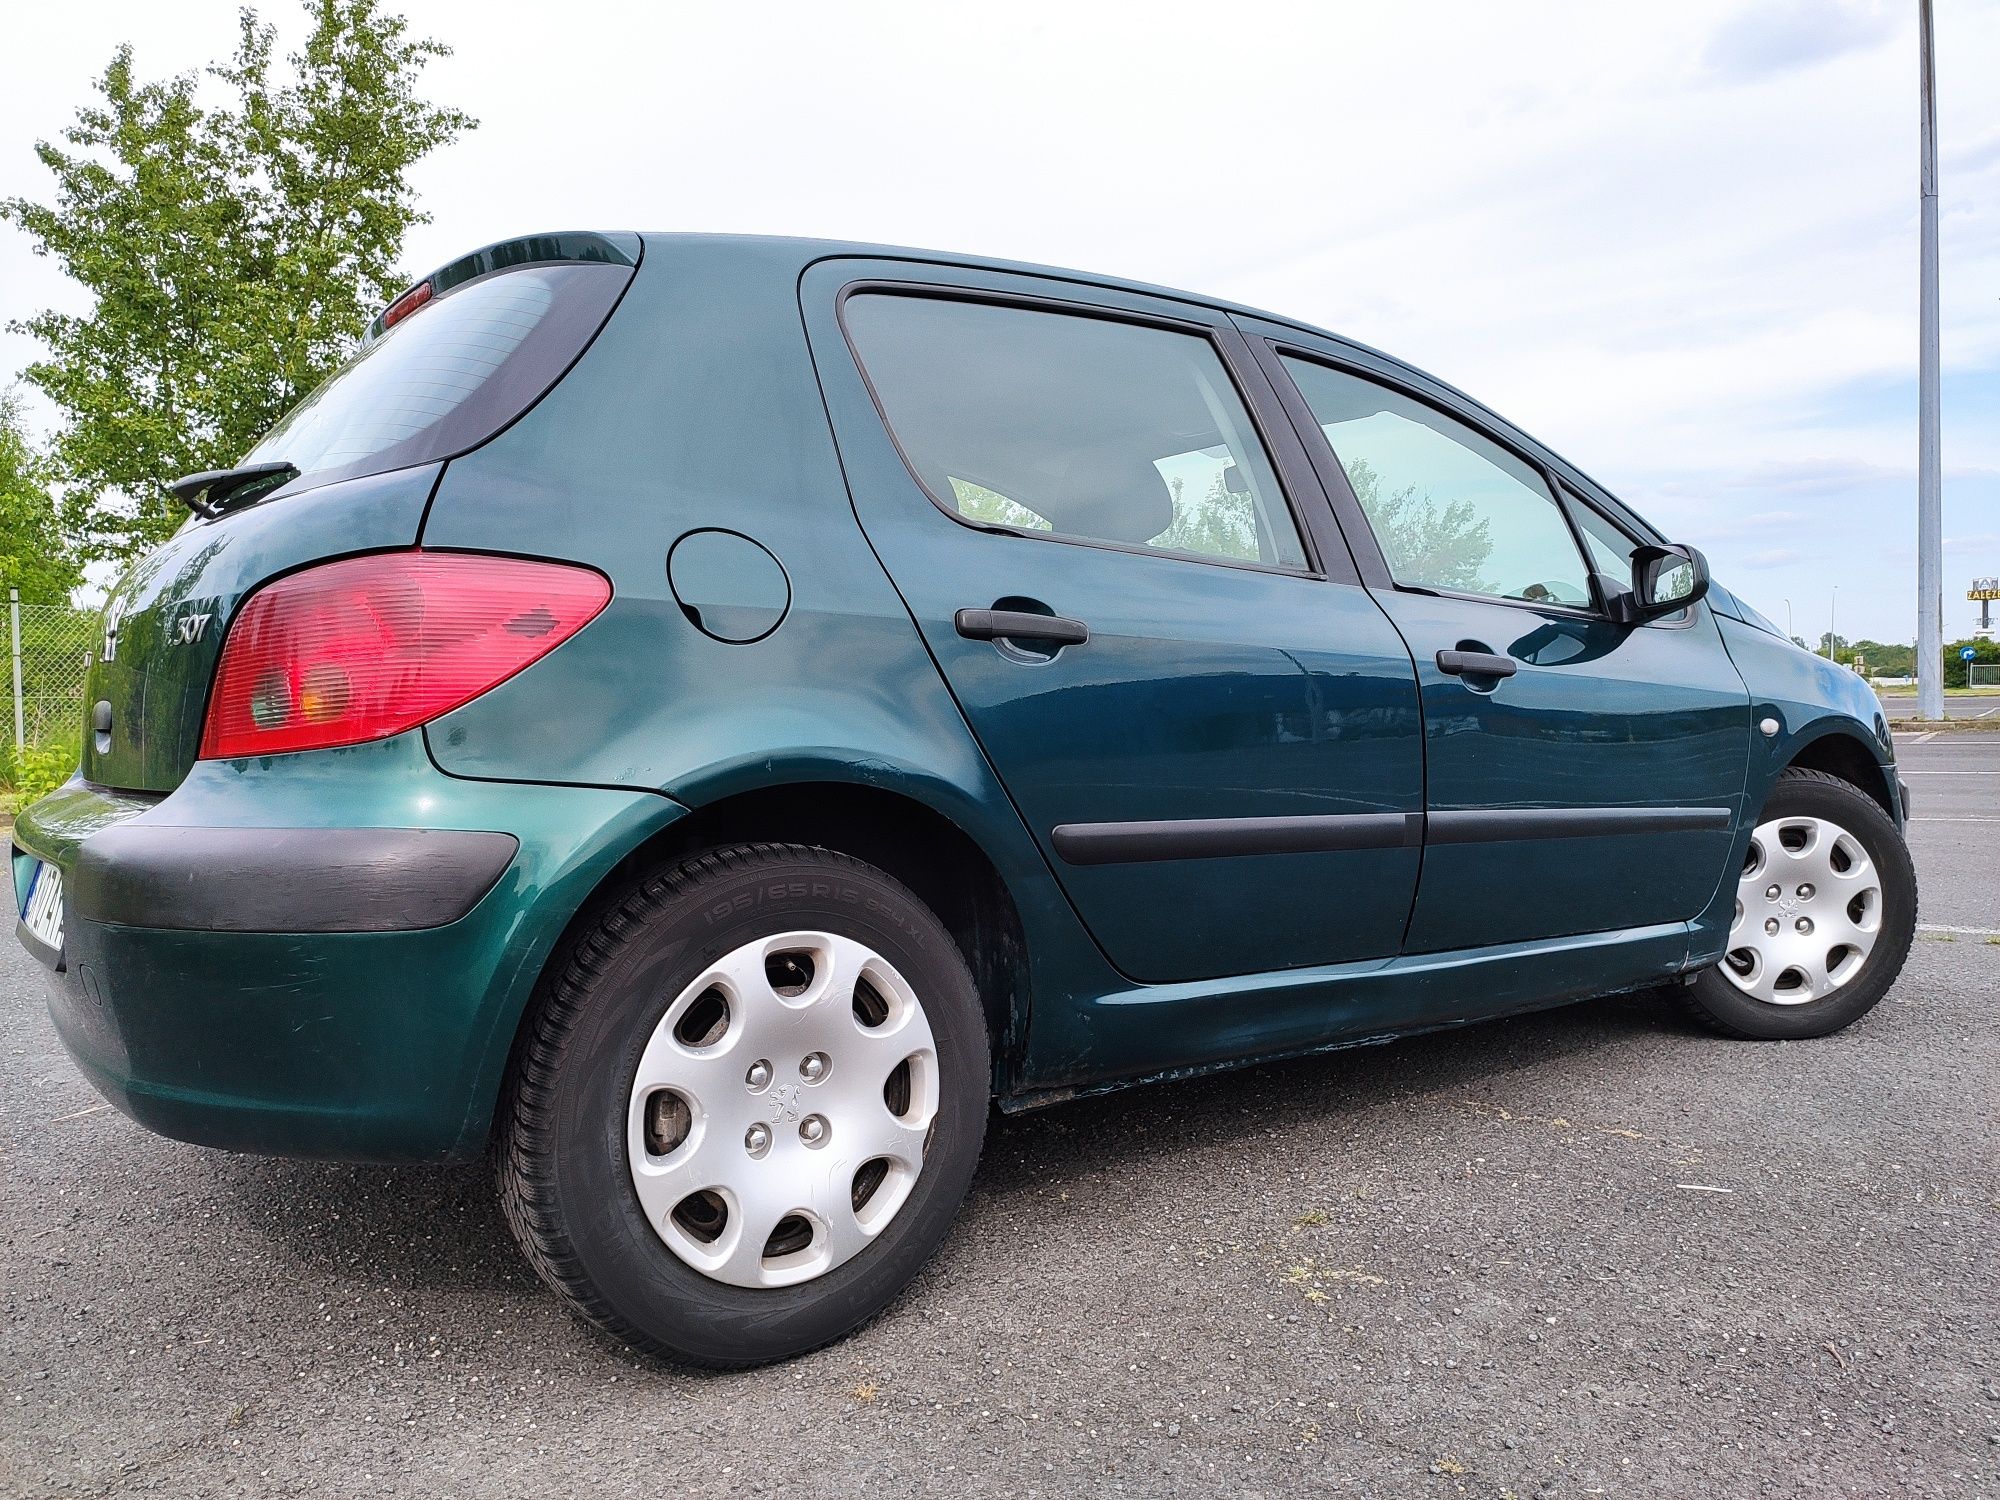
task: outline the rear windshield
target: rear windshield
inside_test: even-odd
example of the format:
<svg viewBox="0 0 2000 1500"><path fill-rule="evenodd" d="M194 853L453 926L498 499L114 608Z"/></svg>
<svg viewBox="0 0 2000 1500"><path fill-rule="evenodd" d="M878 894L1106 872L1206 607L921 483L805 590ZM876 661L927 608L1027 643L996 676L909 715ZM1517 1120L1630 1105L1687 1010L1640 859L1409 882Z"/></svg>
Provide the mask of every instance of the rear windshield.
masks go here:
<svg viewBox="0 0 2000 1500"><path fill-rule="evenodd" d="M633 273L626 265L558 263L498 271L452 287L361 347L351 359L287 414L243 459L244 463L287 461L316 484L446 459L482 443L534 404L567 370L602 325Z"/></svg>

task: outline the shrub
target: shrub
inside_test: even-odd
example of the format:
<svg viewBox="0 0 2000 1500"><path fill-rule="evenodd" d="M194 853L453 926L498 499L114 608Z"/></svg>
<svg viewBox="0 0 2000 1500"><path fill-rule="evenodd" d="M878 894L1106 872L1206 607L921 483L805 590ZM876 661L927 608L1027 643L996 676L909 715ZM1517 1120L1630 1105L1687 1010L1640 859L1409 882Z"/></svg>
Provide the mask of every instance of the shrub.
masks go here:
<svg viewBox="0 0 2000 1500"><path fill-rule="evenodd" d="M43 745L31 745L18 749L9 744L0 749L0 802L17 807L25 806L63 783L76 769L80 761L80 750L75 744L54 743Z"/></svg>

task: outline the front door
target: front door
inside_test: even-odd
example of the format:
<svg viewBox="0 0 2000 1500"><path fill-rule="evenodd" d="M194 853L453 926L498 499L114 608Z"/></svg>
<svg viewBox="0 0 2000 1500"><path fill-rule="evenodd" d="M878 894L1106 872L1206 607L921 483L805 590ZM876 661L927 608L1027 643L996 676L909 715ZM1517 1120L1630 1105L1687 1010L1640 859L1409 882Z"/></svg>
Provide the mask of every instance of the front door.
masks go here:
<svg viewBox="0 0 2000 1500"><path fill-rule="evenodd" d="M1548 469L1428 396L1297 351L1279 355L1272 373L1288 376L1309 417L1308 441L1326 440L1321 466L1363 568L1417 663L1425 722L1427 821L1423 874L1406 947L1416 953L1666 924L1697 917L1723 880L1743 806L1751 730L1748 695L1704 606L1637 628L1614 623L1601 608L1614 575L1627 574L1633 540L1606 514L1554 482Z"/></svg>
<svg viewBox="0 0 2000 1500"><path fill-rule="evenodd" d="M1297 519L1279 469L1305 461L1298 447L1274 455L1252 421L1240 382L1261 380L1226 319L1111 291L1099 302L1073 285L950 268L848 261L818 265L802 287L808 323L856 511L984 749L1082 919L1112 962L1134 980L1177 981L1391 955L1399 949L1417 883L1422 796L1418 703L1410 658L1332 534Z"/></svg>

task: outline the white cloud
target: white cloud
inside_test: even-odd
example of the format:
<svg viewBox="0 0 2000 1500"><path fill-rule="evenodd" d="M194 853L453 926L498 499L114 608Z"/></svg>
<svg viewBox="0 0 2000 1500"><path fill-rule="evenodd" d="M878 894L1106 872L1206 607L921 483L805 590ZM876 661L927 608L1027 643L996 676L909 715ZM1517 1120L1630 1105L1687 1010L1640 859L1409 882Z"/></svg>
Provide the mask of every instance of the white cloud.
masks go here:
<svg viewBox="0 0 2000 1500"><path fill-rule="evenodd" d="M925 4L601 5L560 19L528 0L402 0L415 26L457 46L432 88L483 117L483 128L418 171L435 223L412 237L411 270L500 235L560 225L727 229L879 239L1079 266L1230 296L1325 325L1428 367L1536 433L1730 570L1787 549L1808 560L1763 567L1753 585L1822 598L1838 583L1843 620L1880 639L1913 631L1913 508L1916 239L1915 25L1905 4L1692 1L1683 5L1262 3L1121 5L1025 0L1004 8ZM2000 7L1939 0L1948 529L1981 534L1999 501L2000 431L1992 406L1953 405L1954 386L2000 373L2000 141L1989 98L2000 69ZM12 16L0 68L0 194L47 192L27 142L59 129L118 40L134 39L143 72L192 67L231 45L232 9L102 3ZM0 231L0 314L13 318L70 293L12 232ZM0 372L32 356L24 339L0 338ZM1756 528L1757 514L1805 516Z"/></svg>
<svg viewBox="0 0 2000 1500"><path fill-rule="evenodd" d="M1739 557L1738 561L1743 567L1759 571L1788 566L1809 561L1808 554L1795 549L1779 548L1745 554Z"/></svg>
<svg viewBox="0 0 2000 1500"><path fill-rule="evenodd" d="M1806 66L1878 42L1893 30L1892 14L1886 4L1841 4L1828 0L1758 0L1724 23L1714 34L1704 52L1704 60L1719 72L1736 77L1749 77Z"/></svg>

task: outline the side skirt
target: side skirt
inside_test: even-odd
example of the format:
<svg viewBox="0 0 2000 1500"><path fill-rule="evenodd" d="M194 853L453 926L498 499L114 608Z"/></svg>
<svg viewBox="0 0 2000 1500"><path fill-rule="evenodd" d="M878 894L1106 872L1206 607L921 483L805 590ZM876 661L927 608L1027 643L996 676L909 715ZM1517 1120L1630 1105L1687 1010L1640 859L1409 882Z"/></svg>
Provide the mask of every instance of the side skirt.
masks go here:
<svg viewBox="0 0 2000 1500"><path fill-rule="evenodd" d="M1182 1078L1275 1060L1388 1042L1397 1038L1670 982L1689 968L1691 925L1677 922L1447 953L1426 954L1180 984L1131 986L1079 1003L1067 1017L1032 1016L1022 1085L998 1102L1009 1114L1142 1082Z"/></svg>

